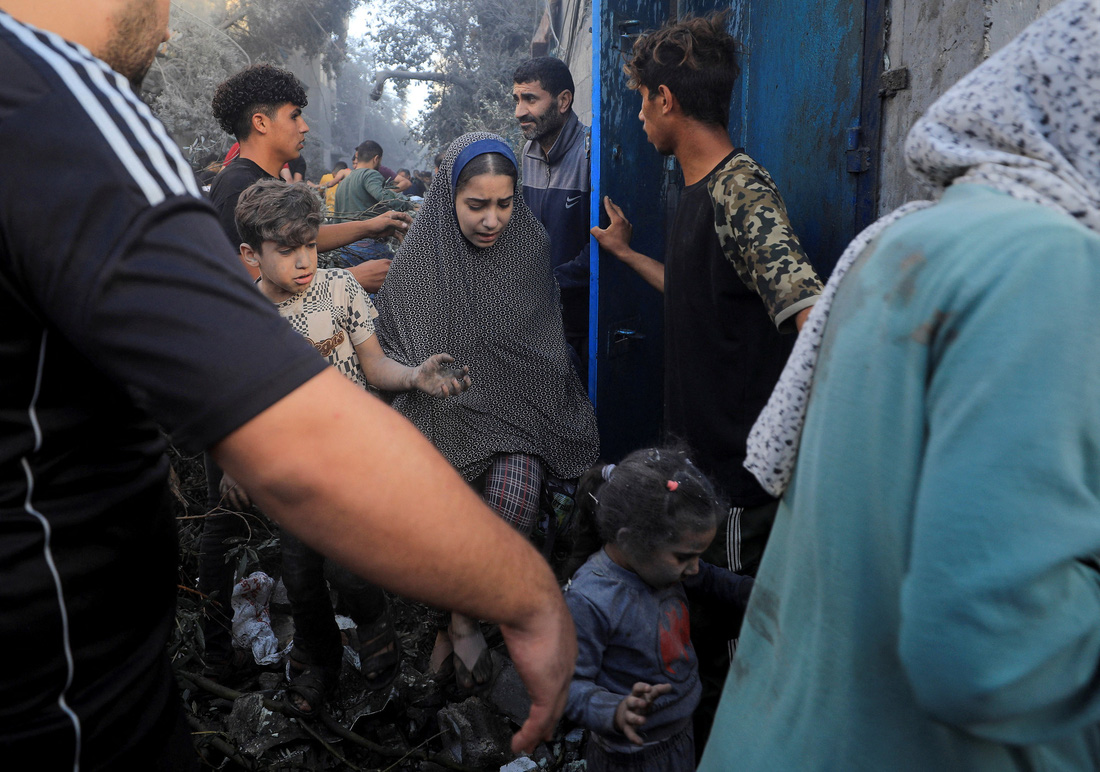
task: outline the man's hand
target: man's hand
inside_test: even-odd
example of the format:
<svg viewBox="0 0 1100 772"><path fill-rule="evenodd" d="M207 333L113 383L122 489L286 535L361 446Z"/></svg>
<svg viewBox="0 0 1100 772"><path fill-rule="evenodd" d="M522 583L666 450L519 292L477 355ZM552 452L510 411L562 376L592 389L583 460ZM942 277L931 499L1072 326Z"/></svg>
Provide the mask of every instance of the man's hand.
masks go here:
<svg viewBox="0 0 1100 772"><path fill-rule="evenodd" d="M227 503L239 511L243 511L247 509L251 506L251 502L250 498L244 489L227 473L223 473L222 479L219 484L219 490L220 498L223 503Z"/></svg>
<svg viewBox="0 0 1100 772"><path fill-rule="evenodd" d="M645 281L660 292L664 291L664 264L634 250L630 246L632 235L632 227L620 208L605 195L604 206L611 221L607 228L592 227L590 232L601 248L609 252L638 273Z"/></svg>
<svg viewBox="0 0 1100 772"><path fill-rule="evenodd" d="M631 694L622 700L616 709L614 717L614 727L624 734L632 743L639 745L644 745L644 739L637 733L636 728L643 726L647 719L647 715L652 704L658 697L671 691L671 684L662 684L652 685L642 682L638 682L633 685Z"/></svg>
<svg viewBox="0 0 1100 772"><path fill-rule="evenodd" d="M375 259L363 262L348 269L359 284L368 292L375 293L379 290L388 272L391 263L391 259Z"/></svg>
<svg viewBox="0 0 1100 772"><path fill-rule="evenodd" d="M405 234L413 218L407 213L395 211L389 211L365 221L370 238L381 238Z"/></svg>
<svg viewBox="0 0 1100 772"><path fill-rule="evenodd" d="M630 243L632 236L632 227L619 206L613 203L608 196L604 196L604 207L611 221L607 228L592 227L589 231L602 248L620 258L630 250Z"/></svg>
<svg viewBox="0 0 1100 772"><path fill-rule="evenodd" d="M445 353L439 353L428 358L415 369L413 379L412 386L429 395L442 398L459 394L468 389L471 385L468 366L464 365L459 369L453 368L454 357Z"/></svg>
<svg viewBox="0 0 1100 772"><path fill-rule="evenodd" d="M531 753L539 742L551 739L568 700L568 691L575 667L577 648L575 631L570 614L558 590L540 613L523 629L502 624L501 629L511 659L523 681L531 700L529 716L512 740L512 750L516 753Z"/></svg>

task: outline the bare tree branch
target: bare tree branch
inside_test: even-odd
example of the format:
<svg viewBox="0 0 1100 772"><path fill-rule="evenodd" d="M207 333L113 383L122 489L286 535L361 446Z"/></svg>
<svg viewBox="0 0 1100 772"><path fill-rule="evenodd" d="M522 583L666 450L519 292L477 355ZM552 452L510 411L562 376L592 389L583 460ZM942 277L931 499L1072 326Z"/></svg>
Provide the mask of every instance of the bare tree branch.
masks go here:
<svg viewBox="0 0 1100 772"><path fill-rule="evenodd" d="M227 16L223 21L218 24L218 28L221 30L226 30L244 19L248 14L251 9L247 6L243 6L237 13L231 16Z"/></svg>
<svg viewBox="0 0 1100 772"><path fill-rule="evenodd" d="M404 70L381 70L376 72L375 85L370 95L372 100L377 101L381 98L386 79L423 80L448 83L456 85L473 93L477 91L477 86L468 79L446 73L434 72L415 72Z"/></svg>

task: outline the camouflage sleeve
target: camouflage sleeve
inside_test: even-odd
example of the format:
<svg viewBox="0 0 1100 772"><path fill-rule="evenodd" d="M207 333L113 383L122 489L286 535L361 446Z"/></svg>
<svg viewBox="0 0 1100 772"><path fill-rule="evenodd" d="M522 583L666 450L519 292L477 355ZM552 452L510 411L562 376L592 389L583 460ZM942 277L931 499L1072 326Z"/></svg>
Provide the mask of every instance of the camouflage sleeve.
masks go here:
<svg viewBox="0 0 1100 772"><path fill-rule="evenodd" d="M716 232L725 254L747 287L758 294L777 327L782 331L793 331L795 314L813 305L822 290L822 284L791 227L784 203L774 183L766 171L745 155L737 154L726 167L714 174L708 186L714 206Z"/></svg>

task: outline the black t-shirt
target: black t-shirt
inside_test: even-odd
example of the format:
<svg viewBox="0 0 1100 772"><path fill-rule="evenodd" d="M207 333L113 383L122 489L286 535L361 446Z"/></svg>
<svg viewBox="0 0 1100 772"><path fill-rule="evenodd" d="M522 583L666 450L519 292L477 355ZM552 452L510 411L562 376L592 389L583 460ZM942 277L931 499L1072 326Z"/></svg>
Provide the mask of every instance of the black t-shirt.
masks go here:
<svg viewBox="0 0 1100 772"><path fill-rule="evenodd" d="M177 710L165 648L173 618L178 553L167 503L167 464L160 427L186 452L209 447L326 367L325 362L250 284L178 149L122 78L75 46L51 39L0 14L0 146L10 149L0 183L0 456L0 649L8 666L0 674L0 746L10 758L27 757L40 769L73 768L79 736L81 770L116 769L119 757L163 730L165 712ZM51 184L27 187L25 180L44 176Z"/></svg>
<svg viewBox="0 0 1100 772"><path fill-rule="evenodd" d="M665 419L668 433L691 446L695 461L728 496L732 505L742 507L759 506L771 498L743 466L747 436L771 392L791 351L794 335L780 335L759 296L748 289L723 251L716 232L714 204L707 186L714 171L702 180L683 189L666 249L664 294L665 310Z"/></svg>
<svg viewBox="0 0 1100 772"><path fill-rule="evenodd" d="M307 170L307 164L303 156L299 155L298 157L288 162L288 168L292 174L298 174L302 175L304 181Z"/></svg>
<svg viewBox="0 0 1100 772"><path fill-rule="evenodd" d="M238 156L218 173L211 184L210 199L218 213L218 218L224 231L235 251L242 242L235 223L235 209L241 193L257 181L274 178L252 160Z"/></svg>

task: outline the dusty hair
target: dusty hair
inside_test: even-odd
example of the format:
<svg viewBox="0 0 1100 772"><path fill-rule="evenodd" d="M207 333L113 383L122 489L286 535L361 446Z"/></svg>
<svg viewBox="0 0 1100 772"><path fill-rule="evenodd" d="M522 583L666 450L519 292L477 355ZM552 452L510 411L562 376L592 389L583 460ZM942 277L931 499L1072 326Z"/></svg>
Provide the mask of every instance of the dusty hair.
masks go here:
<svg viewBox="0 0 1100 772"><path fill-rule="evenodd" d="M211 105L213 115L223 130L242 141L252 133L251 117L258 112L273 119L279 107L288 103L303 109L308 103L304 86L292 72L267 64L259 64L247 68L228 78L216 88Z"/></svg>
<svg viewBox="0 0 1100 772"><path fill-rule="evenodd" d="M287 184L279 180L268 179L255 182L240 195L235 211L235 221L241 240L258 252L266 240L285 246L295 247L315 241L322 220L321 203L316 194L304 183Z"/></svg>
<svg viewBox="0 0 1100 772"><path fill-rule="evenodd" d="M738 60L741 46L726 30L727 12L719 12L703 17L687 17L641 36L635 41L631 57L624 66L630 88L639 89L644 86L652 99L661 85L666 86L679 103L684 115L704 123L726 126L728 121L731 93L740 71Z"/></svg>
<svg viewBox="0 0 1100 772"><path fill-rule="evenodd" d="M660 447L635 451L613 467L601 461L579 479L576 491L577 514L573 553L566 567L566 576L571 575L589 555L608 543L616 543L630 551L643 556L679 539L684 533L705 531L715 526L725 510L725 504L708 479L692 462L687 451L678 447Z"/></svg>

